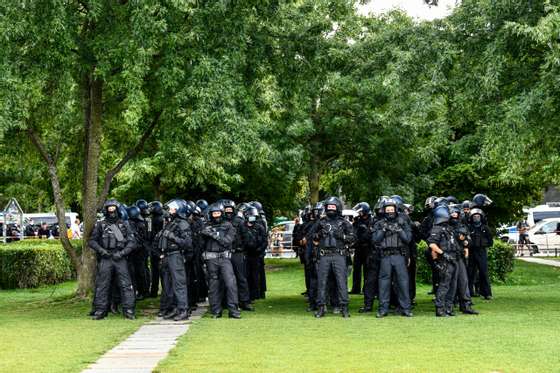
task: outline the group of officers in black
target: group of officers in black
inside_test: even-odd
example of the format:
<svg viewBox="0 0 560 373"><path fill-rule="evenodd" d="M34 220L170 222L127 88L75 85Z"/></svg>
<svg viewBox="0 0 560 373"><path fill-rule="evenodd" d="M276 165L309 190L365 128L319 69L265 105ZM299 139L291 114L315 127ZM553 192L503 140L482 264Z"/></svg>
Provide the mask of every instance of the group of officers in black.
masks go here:
<svg viewBox="0 0 560 373"><path fill-rule="evenodd" d="M488 271L487 248L492 245L492 237L483 208L493 203L488 197L478 193L472 200L461 203L454 197L429 197L425 203L426 215L421 223L410 219L414 208L397 195L380 197L372 210L367 202L360 202L353 208L358 214L351 220L342 215L343 205L339 198L331 197L313 206L307 206L302 213L302 223L295 226L293 233L293 244L305 269L306 296L309 304L308 311L313 311L316 318L324 317L329 304L334 313L339 313L344 317L349 317L347 280L353 251L353 285L350 293L359 294L363 291L365 305L358 311L362 313L373 312L373 304L376 297L379 302L376 317L381 318L387 316L392 305L396 313L411 318L416 295L417 245L422 239L428 244L424 255L432 270L432 280L436 317L454 316L454 305L458 304L461 312L465 314L479 314L472 307L471 296L481 296L488 300L492 297Z"/></svg>
<svg viewBox="0 0 560 373"><path fill-rule="evenodd" d="M96 223L88 244L96 252L97 262L92 318L97 320L105 318L109 312L117 313L119 304L125 317L131 319L135 318L135 301L150 297L157 297L161 282L160 308L158 316L175 321L186 320L199 303L208 300L213 318L221 318L223 307L227 308L230 318L240 318L240 310L253 311L252 301L265 297L266 285L264 258L268 241L266 219L262 205L258 201L236 205L233 201L224 199L210 205L203 199L196 202L175 198L164 205L158 201L138 200L134 205L127 207L114 199L108 199L103 206L103 218Z"/></svg>

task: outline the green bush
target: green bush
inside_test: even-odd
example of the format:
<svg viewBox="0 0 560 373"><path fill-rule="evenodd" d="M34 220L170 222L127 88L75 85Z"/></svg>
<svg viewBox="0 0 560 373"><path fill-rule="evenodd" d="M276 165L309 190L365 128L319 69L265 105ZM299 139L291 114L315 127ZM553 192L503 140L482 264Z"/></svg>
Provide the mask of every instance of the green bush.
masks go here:
<svg viewBox="0 0 560 373"><path fill-rule="evenodd" d="M58 241L27 241L23 242L16 242L4 245L0 245L0 288L4 289L21 288L31 288L43 285L54 284L62 282L71 279L74 275L73 269L67 254Z"/></svg>
<svg viewBox="0 0 560 373"><path fill-rule="evenodd" d="M488 260L489 272L492 283L503 283L506 281L508 274L513 271L514 263L514 250L512 246L499 240L495 240L492 247L488 248ZM427 246L423 240L418 246L417 275L417 281L422 283L431 284L431 270L424 256L424 251Z"/></svg>

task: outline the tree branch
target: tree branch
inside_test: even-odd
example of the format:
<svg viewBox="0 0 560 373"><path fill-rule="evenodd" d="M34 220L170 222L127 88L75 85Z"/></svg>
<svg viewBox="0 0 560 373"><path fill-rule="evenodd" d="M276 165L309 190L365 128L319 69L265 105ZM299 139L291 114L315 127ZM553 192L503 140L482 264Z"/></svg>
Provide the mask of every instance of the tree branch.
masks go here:
<svg viewBox="0 0 560 373"><path fill-rule="evenodd" d="M150 137L152 134L159 121L162 111L158 111L150 124L141 137L137 144L133 148L129 149L123 158L112 168L107 172L104 181L104 185L101 193L98 199L98 208L101 208L109 192L110 186L113 179L116 174L121 171L125 164L133 158L142 151L145 143Z"/></svg>
<svg viewBox="0 0 560 373"><path fill-rule="evenodd" d="M28 128L27 133L31 141L37 149L47 165L49 176L53 189L53 193L56 210L56 214L59 225L61 228L59 237L63 247L70 259L77 273L81 270L81 263L72 244L71 243L66 233L66 226L65 217L64 202L60 185L56 164L44 145L36 132L32 128Z"/></svg>

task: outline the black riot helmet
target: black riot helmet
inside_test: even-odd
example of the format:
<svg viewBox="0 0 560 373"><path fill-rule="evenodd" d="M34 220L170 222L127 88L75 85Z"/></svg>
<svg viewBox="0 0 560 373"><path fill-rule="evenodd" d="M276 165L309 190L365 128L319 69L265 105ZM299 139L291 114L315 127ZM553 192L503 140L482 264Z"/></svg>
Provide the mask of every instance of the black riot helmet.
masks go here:
<svg viewBox="0 0 560 373"><path fill-rule="evenodd" d="M302 218L303 222L307 222L311 219L310 218L312 211L311 205L306 205L302 213Z"/></svg>
<svg viewBox="0 0 560 373"><path fill-rule="evenodd" d="M443 205L447 206L449 205L449 201L444 197L439 197L434 200L434 208L438 208L436 207Z"/></svg>
<svg viewBox="0 0 560 373"><path fill-rule="evenodd" d="M449 209L450 219L460 219L462 210L461 207L463 206L459 204L451 204L450 206L449 204ZM455 212L457 215L458 216L454 218L453 216L450 216L454 214Z"/></svg>
<svg viewBox="0 0 560 373"><path fill-rule="evenodd" d="M425 209L429 209L430 210L434 208L435 207L434 203L437 198L436 196L430 196L425 200L425 204L424 205Z"/></svg>
<svg viewBox="0 0 560 373"><path fill-rule="evenodd" d="M224 216L224 208L222 204L217 202L212 204L208 207L208 217L211 222L216 224L221 222ZM221 214L218 216L213 216L213 213L217 213L218 212Z"/></svg>
<svg viewBox="0 0 560 373"><path fill-rule="evenodd" d="M193 213L196 207L197 207L195 203L191 200L187 200L186 202L189 208L191 214L192 213Z"/></svg>
<svg viewBox="0 0 560 373"><path fill-rule="evenodd" d="M125 221L129 219L129 217L127 211L127 206L124 204L119 204L118 207L118 214L120 219Z"/></svg>
<svg viewBox="0 0 560 373"><path fill-rule="evenodd" d="M169 212L170 212L171 216L175 215L183 219L187 219L191 212L188 205L186 201L182 199L173 199L171 200L165 204L164 209ZM170 211L171 209L175 209L175 213L171 213Z"/></svg>
<svg viewBox="0 0 560 373"><path fill-rule="evenodd" d="M135 202L135 206L139 208L141 215L144 217L148 216L150 212L149 209L149 205L147 201L143 199L140 199Z"/></svg>
<svg viewBox="0 0 560 373"><path fill-rule="evenodd" d="M151 201L149 205L150 210L153 215L159 215L159 216L163 215L164 210L163 209L163 204L159 201Z"/></svg>
<svg viewBox="0 0 560 373"><path fill-rule="evenodd" d="M323 213L324 211L324 207L323 202L317 202L313 208L312 210L312 214L314 219L319 219Z"/></svg>
<svg viewBox="0 0 560 373"><path fill-rule="evenodd" d="M325 211L328 216L338 216L342 215L343 206L342 203L338 197L332 196L331 196L324 201L324 205Z"/></svg>
<svg viewBox="0 0 560 373"><path fill-rule="evenodd" d="M485 215L483 211L479 208L474 208L470 210L469 218L469 222L470 222L476 226L480 226L485 218Z"/></svg>
<svg viewBox="0 0 560 373"><path fill-rule="evenodd" d="M471 201L467 200L466 200L462 202L462 209L470 209L471 207Z"/></svg>
<svg viewBox="0 0 560 373"><path fill-rule="evenodd" d="M361 216L368 216L371 214L371 210L370 205L366 202L360 202L354 206L353 209L355 211Z"/></svg>
<svg viewBox="0 0 560 373"><path fill-rule="evenodd" d="M384 195L379 197L374 207L375 210L381 210L383 207L384 202L389 199L390 199L389 196Z"/></svg>
<svg viewBox="0 0 560 373"><path fill-rule="evenodd" d="M259 216L259 213L256 207L251 206L244 211L244 216L245 220L249 222L249 223L253 223L258 220Z"/></svg>
<svg viewBox="0 0 560 373"><path fill-rule="evenodd" d="M479 208L486 207L492 204L494 202L484 194L476 194L473 198L472 203L472 207L475 208Z"/></svg>
<svg viewBox="0 0 560 373"><path fill-rule="evenodd" d="M234 201L227 199L220 201L224 208L224 213L226 217L230 220L232 219L235 213L235 211L236 205Z"/></svg>
<svg viewBox="0 0 560 373"><path fill-rule="evenodd" d="M408 214L409 215L413 213L414 211L414 206L410 204L403 204L403 208L404 212Z"/></svg>
<svg viewBox="0 0 560 373"><path fill-rule="evenodd" d="M400 195L393 195L389 197L391 198L390 199L394 200L397 205L398 211L402 211L403 210L405 201L404 200Z"/></svg>
<svg viewBox="0 0 560 373"><path fill-rule="evenodd" d="M450 203L448 204L458 204L460 203L458 199L456 197L452 196L448 196L444 198Z"/></svg>
<svg viewBox="0 0 560 373"><path fill-rule="evenodd" d="M196 201L196 204L200 209L203 213L207 209L209 205L207 201L203 199L200 199Z"/></svg>
<svg viewBox="0 0 560 373"><path fill-rule="evenodd" d="M139 207L135 205L133 205L127 208L127 212L129 219L136 220L141 219L141 211Z"/></svg>
<svg viewBox="0 0 560 373"><path fill-rule="evenodd" d="M433 222L435 225L449 222L450 216L449 209L448 205L444 204L441 204L436 207L433 211L433 218L434 218Z"/></svg>
<svg viewBox="0 0 560 373"><path fill-rule="evenodd" d="M118 209L120 205L120 203L115 199L109 199L104 203L103 208L103 216L104 214L106 220L112 221L116 221L118 219L119 215ZM116 208L112 211L109 211L109 207L110 207L113 206Z"/></svg>
<svg viewBox="0 0 560 373"><path fill-rule="evenodd" d="M389 220L393 220L397 217L398 209L398 205L396 201L390 198L383 200L381 209L382 209L384 217ZM395 211L393 212L388 212L386 211L388 206L390 206L394 207Z"/></svg>
<svg viewBox="0 0 560 373"><path fill-rule="evenodd" d="M245 211L252 207L249 203L245 202L241 202L237 207L237 210L238 214L243 215L244 215Z"/></svg>
<svg viewBox="0 0 560 373"><path fill-rule="evenodd" d="M256 208L259 212L260 215L261 211L264 211L263 208L262 204L258 201L253 201L249 203L251 204L249 205L251 205Z"/></svg>

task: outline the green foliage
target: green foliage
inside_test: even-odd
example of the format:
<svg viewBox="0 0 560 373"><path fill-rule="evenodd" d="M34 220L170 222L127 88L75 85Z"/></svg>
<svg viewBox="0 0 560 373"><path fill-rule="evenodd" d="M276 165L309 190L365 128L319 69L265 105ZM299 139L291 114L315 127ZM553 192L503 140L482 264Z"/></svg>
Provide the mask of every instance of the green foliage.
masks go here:
<svg viewBox="0 0 560 373"><path fill-rule="evenodd" d="M512 246L499 240L494 240L493 246L488 249L488 261L489 273L491 277L491 281L494 283L505 283L509 275L514 270L515 256L515 248Z"/></svg>
<svg viewBox="0 0 560 373"><path fill-rule="evenodd" d="M21 288L32 288L44 285L56 284L71 279L74 274L71 264L67 255L58 242L54 243L33 241L21 243L17 242L0 246L0 288L6 289Z"/></svg>

